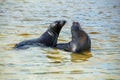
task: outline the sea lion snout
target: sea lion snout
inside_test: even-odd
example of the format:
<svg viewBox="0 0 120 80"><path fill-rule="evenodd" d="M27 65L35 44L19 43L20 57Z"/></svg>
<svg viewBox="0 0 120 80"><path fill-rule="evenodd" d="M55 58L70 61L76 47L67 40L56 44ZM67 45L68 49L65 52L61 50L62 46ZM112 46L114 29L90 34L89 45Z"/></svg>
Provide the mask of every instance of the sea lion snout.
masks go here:
<svg viewBox="0 0 120 80"><path fill-rule="evenodd" d="M57 20L51 24L51 27L55 27L55 26L59 27L63 27L65 25L66 21L64 20Z"/></svg>
<svg viewBox="0 0 120 80"><path fill-rule="evenodd" d="M59 26L64 26L66 22L65 20L58 20L54 22Z"/></svg>

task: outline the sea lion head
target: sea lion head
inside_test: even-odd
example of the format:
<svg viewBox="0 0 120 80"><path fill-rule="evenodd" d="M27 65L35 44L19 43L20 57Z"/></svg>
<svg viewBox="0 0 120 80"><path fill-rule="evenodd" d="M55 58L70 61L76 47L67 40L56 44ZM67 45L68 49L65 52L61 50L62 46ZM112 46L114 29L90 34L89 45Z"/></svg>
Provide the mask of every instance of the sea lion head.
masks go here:
<svg viewBox="0 0 120 80"><path fill-rule="evenodd" d="M71 30L74 31L78 31L83 29L81 28L79 22L75 22L75 20L72 24Z"/></svg>
<svg viewBox="0 0 120 80"><path fill-rule="evenodd" d="M81 31L82 32L83 31L79 23L80 22L73 22L71 28L72 37L79 37Z"/></svg>
<svg viewBox="0 0 120 80"><path fill-rule="evenodd" d="M50 26L49 30L55 34L59 34L61 30L61 28L65 25L66 21L64 20L58 20L54 21L54 22L50 24Z"/></svg>

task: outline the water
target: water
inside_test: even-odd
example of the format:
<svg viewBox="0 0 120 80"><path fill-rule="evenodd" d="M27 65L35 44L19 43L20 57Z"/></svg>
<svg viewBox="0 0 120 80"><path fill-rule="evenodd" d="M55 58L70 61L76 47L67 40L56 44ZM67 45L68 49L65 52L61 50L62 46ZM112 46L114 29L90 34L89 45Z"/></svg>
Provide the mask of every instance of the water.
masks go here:
<svg viewBox="0 0 120 80"><path fill-rule="evenodd" d="M0 0L0 80L120 80L120 48L120 41L119 43L120 38L119 33L120 35L120 1L118 0L98 0L100 1L92 0L38 0ZM72 21L79 21L86 32L90 35L92 42L92 52L90 53L85 53L85 55L81 55L73 54L72 53L54 49L48 48L41 48L39 47L31 48L24 50L17 51L12 49L13 46L17 43L24 40L31 39L38 37L47 29L50 23L59 19L63 19L67 20L67 24L63 28L60 34L59 38L59 42L68 42L71 40L71 36L70 27L72 25Z"/></svg>

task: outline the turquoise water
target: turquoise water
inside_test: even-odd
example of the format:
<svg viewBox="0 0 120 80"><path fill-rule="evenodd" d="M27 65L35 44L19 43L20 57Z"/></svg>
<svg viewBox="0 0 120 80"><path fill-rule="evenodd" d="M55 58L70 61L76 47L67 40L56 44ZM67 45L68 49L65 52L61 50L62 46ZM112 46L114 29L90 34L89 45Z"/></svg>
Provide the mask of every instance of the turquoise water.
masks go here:
<svg viewBox="0 0 120 80"><path fill-rule="evenodd" d="M119 80L120 78L120 48L120 41L119 43L120 38L119 33L120 35L120 1L118 0L98 0L100 1L92 0L38 0L1 0L0 3L0 80ZM72 53L59 50L50 48L46 48L36 47L18 51L12 49L13 46L17 43L24 40L31 39L38 37L45 31L52 22L59 19L63 19L67 20L67 24L65 25L61 31L58 42L69 42L71 39L71 35L70 28L72 24L73 21L78 21L81 25L84 30L88 33L91 38L92 42L92 49L91 53L85 53L85 55L81 55L73 54Z"/></svg>

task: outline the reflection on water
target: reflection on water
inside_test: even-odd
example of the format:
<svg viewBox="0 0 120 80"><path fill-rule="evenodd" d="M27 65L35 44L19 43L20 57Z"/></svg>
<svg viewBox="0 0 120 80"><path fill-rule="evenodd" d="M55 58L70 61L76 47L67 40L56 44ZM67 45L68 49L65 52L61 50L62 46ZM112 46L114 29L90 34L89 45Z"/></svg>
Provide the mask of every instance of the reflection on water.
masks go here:
<svg viewBox="0 0 120 80"><path fill-rule="evenodd" d="M0 62L0 80L119 80L120 78L120 63L119 65L120 59L120 53L119 55L120 49L120 41L119 43L120 37L119 38L120 30L120 4L119 6L120 2L119 0L98 0L100 1L92 0L38 0L0 0ZM50 48L44 48L38 47L30 48L25 50L21 50L17 51L12 49L16 43L25 40L39 37L44 31L48 28L49 24L58 19L63 19L67 20L68 23L64 26L60 34L58 43L59 42L68 42L71 40L71 36L70 27L72 23L72 21L78 21L82 24L81 25L90 36L92 41L92 51L91 53L87 52L85 52L81 54L72 54L72 53L59 50Z"/></svg>
<svg viewBox="0 0 120 80"><path fill-rule="evenodd" d="M81 54L71 54L71 61L73 62L81 60L83 61L87 61L87 59L88 59L93 56L92 55L90 52L85 52Z"/></svg>

